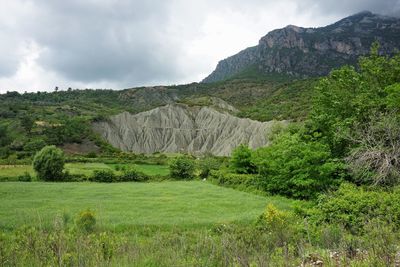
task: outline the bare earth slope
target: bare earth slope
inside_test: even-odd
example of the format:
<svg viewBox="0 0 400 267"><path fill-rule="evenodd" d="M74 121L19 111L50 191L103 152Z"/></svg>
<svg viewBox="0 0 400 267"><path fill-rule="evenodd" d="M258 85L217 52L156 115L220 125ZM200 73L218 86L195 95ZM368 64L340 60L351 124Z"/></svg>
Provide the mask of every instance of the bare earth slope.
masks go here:
<svg viewBox="0 0 400 267"><path fill-rule="evenodd" d="M134 115L126 112L110 117L109 120L95 123L93 126L96 131L112 145L124 151L130 151L138 153L143 153L166 152L172 153L179 152L186 152L195 154L210 153L221 156L226 156L231 154L232 150L240 144L247 144L250 148L255 148L266 145L268 141L266 136L268 131L275 122L261 122L239 118L223 112L218 111L210 107L191 107L181 104L168 104L168 105Z"/></svg>

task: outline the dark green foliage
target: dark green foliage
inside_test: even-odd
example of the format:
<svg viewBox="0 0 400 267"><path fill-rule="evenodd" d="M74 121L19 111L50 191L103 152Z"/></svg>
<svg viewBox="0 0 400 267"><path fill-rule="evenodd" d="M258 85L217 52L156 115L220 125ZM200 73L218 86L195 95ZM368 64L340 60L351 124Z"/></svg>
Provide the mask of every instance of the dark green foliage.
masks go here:
<svg viewBox="0 0 400 267"><path fill-rule="evenodd" d="M59 145L66 143L79 143L89 135L89 122L83 118L76 117L78 118L64 118L61 123L52 124L47 126L44 131L47 138L47 143Z"/></svg>
<svg viewBox="0 0 400 267"><path fill-rule="evenodd" d="M374 46L371 51L371 56L362 58L359 61L360 70L358 73L354 67L344 67L334 71L327 77L321 80L316 88L313 107L309 127L311 132L315 132L322 133L322 137L325 142L329 144L334 154L339 156L343 156L348 152L349 142L341 134L352 128L354 124L367 123L370 119L370 114L374 114L382 112L393 112L393 106L398 93L395 84L400 82L400 54L390 58L378 55L378 47Z"/></svg>
<svg viewBox="0 0 400 267"><path fill-rule="evenodd" d="M242 144L233 150L231 159L230 163L232 168L235 173L242 174L249 174L256 173L257 169L255 164L254 164L252 156L252 152L250 148Z"/></svg>
<svg viewBox="0 0 400 267"><path fill-rule="evenodd" d="M91 177L91 181L97 182L110 183L115 182L117 181L117 177L113 171L111 170L96 170L93 172L93 176Z"/></svg>
<svg viewBox="0 0 400 267"><path fill-rule="evenodd" d="M76 225L79 230L83 232L88 233L93 232L95 227L96 223L95 213L92 211L88 209L89 210L81 211L79 214L76 220Z"/></svg>
<svg viewBox="0 0 400 267"><path fill-rule="evenodd" d="M387 93L386 102L386 104L388 108L397 112L400 112L400 83L396 83L385 88L385 92Z"/></svg>
<svg viewBox="0 0 400 267"><path fill-rule="evenodd" d="M90 152L85 155L87 158L97 158L97 156L96 152Z"/></svg>
<svg viewBox="0 0 400 267"><path fill-rule="evenodd" d="M262 189L260 186L260 177L259 175L249 174L238 174L215 170L210 172L210 178L211 180L219 185L234 188L241 189L258 190Z"/></svg>
<svg viewBox="0 0 400 267"><path fill-rule="evenodd" d="M30 133L34 125L34 120L30 115L26 115L26 114L20 118L21 124L21 125L25 130L28 133Z"/></svg>
<svg viewBox="0 0 400 267"><path fill-rule="evenodd" d="M122 174L118 176L118 180L121 182L144 182L149 180L150 178L149 176L141 172L140 172L134 168L129 168L125 170L124 170Z"/></svg>
<svg viewBox="0 0 400 267"><path fill-rule="evenodd" d="M357 233L363 232L367 223L376 220L383 222L398 228L400 224L400 189L396 187L391 191L365 189L354 185L345 183L341 185L339 189L335 192L321 197L319 201L312 219L318 222L322 222L344 226L347 229Z"/></svg>
<svg viewBox="0 0 400 267"><path fill-rule="evenodd" d="M255 161L259 167L260 174L262 177L262 185L265 190L271 193L285 195L291 197L305 199L315 198L319 194L329 189L334 188L340 183L342 175L343 165L341 162L333 158L330 152L329 146L322 143L314 141L309 142L302 139L300 133L283 133L274 140L273 144L267 147L259 149L255 152Z"/></svg>
<svg viewBox="0 0 400 267"><path fill-rule="evenodd" d="M219 159L215 157L209 156L208 157L202 158L198 164L198 169L199 167L200 172L199 176L202 178L207 178L212 170L218 170L221 166L223 162Z"/></svg>
<svg viewBox="0 0 400 267"><path fill-rule="evenodd" d="M1 125L0 123L0 146L4 146L10 144L12 141L12 139L10 135L9 136L8 127L5 125Z"/></svg>
<svg viewBox="0 0 400 267"><path fill-rule="evenodd" d="M170 174L172 178L177 179L189 180L194 178L195 174L195 164L193 160L185 156L180 156L173 160L170 164Z"/></svg>
<svg viewBox="0 0 400 267"><path fill-rule="evenodd" d="M25 182L31 182L33 179L31 175L29 174L31 173L26 172L22 175L18 176L18 181Z"/></svg>
<svg viewBox="0 0 400 267"><path fill-rule="evenodd" d="M32 139L34 140L30 140L25 143L23 149L27 152L36 152L42 149L42 148L46 146L46 142L42 139Z"/></svg>
<svg viewBox="0 0 400 267"><path fill-rule="evenodd" d="M33 163L33 167L36 172L39 179L47 181L62 181L64 178L63 170L64 168L64 160L65 162L64 154L61 149L59 149L54 146L46 146L37 153L34 158Z"/></svg>
<svg viewBox="0 0 400 267"><path fill-rule="evenodd" d="M73 174L68 171L65 171L64 176L64 182L81 182L90 181L90 177L86 176L85 174L75 173Z"/></svg>

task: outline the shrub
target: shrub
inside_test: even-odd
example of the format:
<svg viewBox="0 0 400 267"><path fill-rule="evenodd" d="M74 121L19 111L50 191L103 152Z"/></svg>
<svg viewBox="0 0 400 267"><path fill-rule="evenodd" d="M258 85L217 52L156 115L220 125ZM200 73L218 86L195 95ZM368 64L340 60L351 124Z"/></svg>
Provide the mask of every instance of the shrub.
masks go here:
<svg viewBox="0 0 400 267"><path fill-rule="evenodd" d="M247 174L256 173L256 166L253 162L252 157L252 153L251 149L244 145L241 145L234 149L234 150L232 154L231 163L232 169L233 167L234 172L241 174Z"/></svg>
<svg viewBox="0 0 400 267"><path fill-rule="evenodd" d="M25 182L31 182L33 180L31 175L29 174L31 173L26 172L22 175L19 175L18 177L18 181Z"/></svg>
<svg viewBox="0 0 400 267"><path fill-rule="evenodd" d="M170 173L172 178L179 179L193 179L194 177L195 168L195 164L193 160L187 157L181 156L173 160L170 165Z"/></svg>
<svg viewBox="0 0 400 267"><path fill-rule="evenodd" d="M255 160L259 166L262 178L262 185L266 191L273 193L301 199L309 199L314 198L320 193L329 189L334 188L339 184L343 175L344 164L333 158L328 145L322 143L317 141L306 141L301 138L299 134L284 133L278 137L272 145L257 150L255 154Z"/></svg>
<svg viewBox="0 0 400 267"><path fill-rule="evenodd" d="M281 230L286 228L289 223L291 223L289 220L289 214L285 212L278 210L274 205L270 204L266 206L266 208L262 215L258 218L258 223L269 230L273 231L276 230Z"/></svg>
<svg viewBox="0 0 400 267"><path fill-rule="evenodd" d="M66 171L64 175L64 181L73 182L80 182L87 181L89 180L87 176L83 174L72 174L67 171Z"/></svg>
<svg viewBox="0 0 400 267"><path fill-rule="evenodd" d="M371 190L364 188L357 187L351 184L346 183L341 185L339 189L332 194L321 196L319 203L314 214L310 217L318 223L327 223L341 225L347 229L357 233L363 231L366 224L374 219L398 227L400 224L400 188L398 187L391 192L380 190Z"/></svg>
<svg viewBox="0 0 400 267"><path fill-rule="evenodd" d="M390 113L388 114L380 114L371 116L371 121L365 125L355 124L347 137L355 146L350 152L350 155L346 158L349 168L356 179L356 182L362 184L385 185L394 185L400 183L400 143L399 139L400 133L400 117Z"/></svg>
<svg viewBox="0 0 400 267"><path fill-rule="evenodd" d="M46 146L37 153L34 158L33 163L33 167L37 174L37 178L47 181L62 181L64 178L63 171L65 158L64 160L64 154L62 150L53 146Z"/></svg>
<svg viewBox="0 0 400 267"><path fill-rule="evenodd" d="M79 214L76 220L76 225L78 229L86 233L93 232L94 229L96 224L95 213L89 209L88 210L82 211Z"/></svg>
<svg viewBox="0 0 400 267"><path fill-rule="evenodd" d="M93 151L88 153L85 155L85 157L90 158L97 158L97 156L96 152Z"/></svg>
<svg viewBox="0 0 400 267"><path fill-rule="evenodd" d="M219 185L235 188L246 189L256 189L254 190L260 189L259 184L260 186L260 178L258 175L244 174L227 173L227 172L215 170L210 171L210 178L214 181Z"/></svg>
<svg viewBox="0 0 400 267"><path fill-rule="evenodd" d="M218 170L221 166L222 163L216 158L214 157L206 157L202 159L201 160L198 165L198 166L200 170L200 176L201 178L205 178L209 176L210 172L213 170Z"/></svg>
<svg viewBox="0 0 400 267"><path fill-rule="evenodd" d="M97 182L111 183L117 181L117 177L116 176L112 170L96 170L93 172L93 176L91 178L92 181Z"/></svg>
<svg viewBox="0 0 400 267"><path fill-rule="evenodd" d="M46 146L46 142L42 139L33 139L26 143L23 148L25 151L34 152L38 151L44 147Z"/></svg>
<svg viewBox="0 0 400 267"><path fill-rule="evenodd" d="M268 232L271 240L278 246L285 246L293 240L295 239L296 235L299 235L299 230L301 227L297 219L293 214L284 211L278 210L273 204L269 204L266 208L263 214L258 217L257 224L258 228Z"/></svg>
<svg viewBox="0 0 400 267"><path fill-rule="evenodd" d="M140 172L133 168L132 168L125 170L119 177L119 181L124 182L134 181L135 182L143 182L149 180L149 176L141 172Z"/></svg>

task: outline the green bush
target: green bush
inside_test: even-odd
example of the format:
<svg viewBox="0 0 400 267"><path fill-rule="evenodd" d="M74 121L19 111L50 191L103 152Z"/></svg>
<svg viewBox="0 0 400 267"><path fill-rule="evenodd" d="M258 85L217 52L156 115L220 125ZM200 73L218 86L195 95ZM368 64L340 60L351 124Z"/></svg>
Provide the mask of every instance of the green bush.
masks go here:
<svg viewBox="0 0 400 267"><path fill-rule="evenodd" d="M221 167L222 163L221 161L214 157L206 157L202 159L201 159L198 165L200 172L200 174L199 174L201 178L207 178L212 170L217 170Z"/></svg>
<svg viewBox="0 0 400 267"><path fill-rule="evenodd" d="M277 137L273 144L267 147L259 149L255 152L254 160L259 167L262 178L261 185L265 190L274 194L278 194L301 199L310 199L314 198L319 194L338 186L343 175L344 164L333 158L328 145L315 141L304 141L299 133L292 134L290 133L285 133Z"/></svg>
<svg viewBox="0 0 400 267"><path fill-rule="evenodd" d="M85 156L85 157L90 158L97 158L97 156L96 152L92 152L94 151L87 153Z"/></svg>
<svg viewBox="0 0 400 267"><path fill-rule="evenodd" d="M72 174L67 171L66 171L64 175L64 181L71 182L79 182L88 181L89 179L86 175L82 174Z"/></svg>
<svg viewBox="0 0 400 267"><path fill-rule="evenodd" d="M254 189L256 190L261 188L259 188L260 182L260 178L258 175L246 174L242 174L228 173L223 171L213 170L210 173L210 179L215 182L219 185L235 188L246 189Z"/></svg>
<svg viewBox="0 0 400 267"><path fill-rule="evenodd" d="M18 177L18 181L25 182L31 182L33 180L31 175L29 174L31 173L26 172L22 175L19 175Z"/></svg>
<svg viewBox="0 0 400 267"><path fill-rule="evenodd" d="M88 233L93 232L94 228L95 228L96 222L95 213L89 209L88 210L82 211L79 214L76 220L76 225L79 230Z"/></svg>
<svg viewBox="0 0 400 267"><path fill-rule="evenodd" d="M242 144L235 148L232 153L231 162L230 162L234 172L238 173L239 174L249 174L256 173L257 169L256 166L253 161L252 154L252 150L248 147Z"/></svg>
<svg viewBox="0 0 400 267"><path fill-rule="evenodd" d="M195 175L195 164L193 160L189 158L184 156L179 156L181 157L178 157L172 161L169 167L170 169L170 174L172 178L179 179L187 179L185 180L193 179Z"/></svg>
<svg viewBox="0 0 400 267"><path fill-rule="evenodd" d="M129 169L124 170L122 174L117 178L119 178L118 180L122 182L131 182L129 181L138 182L142 182L147 181L151 178L149 176L141 172L140 172L133 168L129 168Z"/></svg>
<svg viewBox="0 0 400 267"><path fill-rule="evenodd" d="M387 224L399 227L400 223L400 187L393 188L393 191L371 190L346 183L341 185L339 189L332 194L321 196L317 206L311 218L318 223L325 223L341 225L352 232L363 232L365 225L373 220L378 220Z"/></svg>
<svg viewBox="0 0 400 267"><path fill-rule="evenodd" d="M97 182L110 183L115 182L117 181L117 177L113 171L111 170L95 170L91 178L92 181Z"/></svg>
<svg viewBox="0 0 400 267"><path fill-rule="evenodd" d="M33 163L33 167L36 172L39 179L47 181L62 181L64 178L63 172L65 160L63 151L55 146L46 146L37 153L34 158Z"/></svg>
<svg viewBox="0 0 400 267"><path fill-rule="evenodd" d="M295 239L295 235L299 235L299 230L301 226L299 226L298 219L291 213L279 210L273 205L269 204L266 208L262 215L260 215L257 221L257 227L266 231L270 234L270 238L274 240L274 243L278 246L283 246Z"/></svg>
<svg viewBox="0 0 400 267"><path fill-rule="evenodd" d="M41 149L46 146L46 142L42 139L33 139L24 144L24 148L23 146L24 151L33 152L39 151Z"/></svg>

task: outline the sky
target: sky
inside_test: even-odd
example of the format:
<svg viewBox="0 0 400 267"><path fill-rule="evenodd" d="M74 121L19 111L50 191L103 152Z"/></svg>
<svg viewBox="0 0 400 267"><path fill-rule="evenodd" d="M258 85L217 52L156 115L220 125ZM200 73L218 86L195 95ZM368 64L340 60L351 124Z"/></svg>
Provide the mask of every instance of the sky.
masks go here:
<svg viewBox="0 0 400 267"><path fill-rule="evenodd" d="M328 25L340 19L358 12L368 10L378 14L400 16L400 0L245 0L84 0L0 0L0 94L10 90L22 92L51 91L57 86L61 91L70 88L105 88L120 89L138 86L166 85L187 83L200 81L213 71L219 61L240 51L247 47L257 45L259 39L270 31L290 24L305 27L316 27Z"/></svg>

